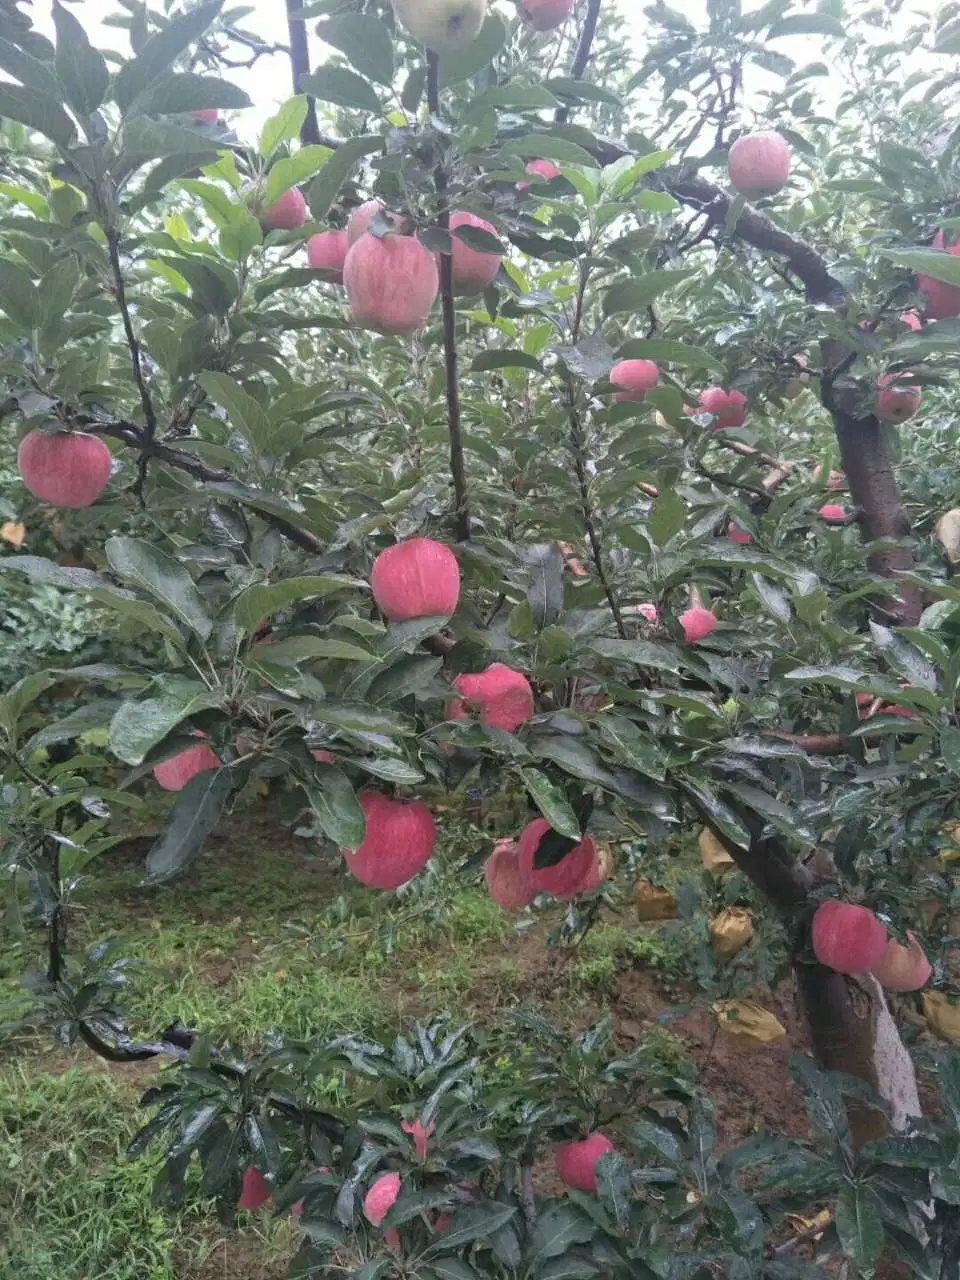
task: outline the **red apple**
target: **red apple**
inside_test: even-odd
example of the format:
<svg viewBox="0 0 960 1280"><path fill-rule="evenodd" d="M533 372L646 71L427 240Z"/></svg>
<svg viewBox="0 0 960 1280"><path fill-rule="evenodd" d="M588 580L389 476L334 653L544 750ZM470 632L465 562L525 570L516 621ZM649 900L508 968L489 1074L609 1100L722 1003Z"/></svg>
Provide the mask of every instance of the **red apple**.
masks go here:
<svg viewBox="0 0 960 1280"><path fill-rule="evenodd" d="M431 539L418 537L408 539L385 550L378 555L371 570L370 579L375 604L389 621L396 622L422 617L438 616L449 617L455 613L460 596L460 570L456 557L448 547Z"/></svg>
<svg viewBox="0 0 960 1280"><path fill-rule="evenodd" d="M367 232L378 213L385 211L385 207L379 200L373 199L362 204L351 214L347 228L348 246L352 246L361 236Z"/></svg>
<svg viewBox="0 0 960 1280"><path fill-rule="evenodd" d="M546 182L561 176L561 170L549 161L542 159L536 159L529 162L525 167L527 173L538 176ZM526 182L520 182L516 184L517 190L524 191L531 185Z"/></svg>
<svg viewBox="0 0 960 1280"><path fill-rule="evenodd" d="M919 274L917 278L917 287L926 297L925 320L940 320L960 316L960 286L951 284L924 274ZM941 250L945 248L945 239L942 231L938 231L933 243L933 247ZM960 239L945 251L954 256L960 254Z"/></svg>
<svg viewBox="0 0 960 1280"><path fill-rule="evenodd" d="M655 624L660 621L660 614L656 605L651 602L646 602L637 606L637 612L649 622Z"/></svg>
<svg viewBox="0 0 960 1280"><path fill-rule="evenodd" d="M196 109L190 112L191 117L198 122L210 125L217 125L220 121L220 114L218 108L210 108L206 109Z"/></svg>
<svg viewBox="0 0 960 1280"><path fill-rule="evenodd" d="M392 800L376 790L363 792L359 799L366 819L366 834L363 843L356 849L343 851L348 869L354 877L367 886L387 890L397 888L411 879L423 869L432 856L436 840L436 829L432 815L426 805L418 801L406 802Z"/></svg>
<svg viewBox="0 0 960 1280"><path fill-rule="evenodd" d="M258 214L264 232L276 230L291 230L304 225L308 219L308 209L303 195L298 188L292 187L287 191L273 204Z"/></svg>
<svg viewBox="0 0 960 1280"><path fill-rule="evenodd" d="M401 1122L401 1130L413 1138L417 1159L422 1162L426 1161L429 1147L429 1141L436 1128L436 1121L431 1121L425 1129L419 1117L412 1122L408 1121Z"/></svg>
<svg viewBox="0 0 960 1280"><path fill-rule="evenodd" d="M481 292L492 284L499 271L502 253L486 253L473 248L454 234L452 238L453 288L454 295L467 296ZM474 227L496 236L496 228L484 219L465 211L452 213L450 220L450 230L454 233L458 227Z"/></svg>
<svg viewBox="0 0 960 1280"><path fill-rule="evenodd" d="M520 16L539 32L545 32L556 28L569 18L573 11L575 0L520 0Z"/></svg>
<svg viewBox="0 0 960 1280"><path fill-rule="evenodd" d="M621 389L615 395L616 402L637 402L643 400L647 392L657 385L659 378L659 368L652 360L623 360L614 365L610 373L610 383Z"/></svg>
<svg viewBox="0 0 960 1280"><path fill-rule="evenodd" d="M343 267L348 247L347 232L339 230L330 230L311 237L307 242L307 257L309 268L322 269L335 273L335 283L343 283Z"/></svg>
<svg viewBox="0 0 960 1280"><path fill-rule="evenodd" d="M875 914L867 908L833 899L820 904L814 915L811 928L812 944L817 961L839 973L860 974L872 970L884 957L887 945L887 931Z"/></svg>
<svg viewBox="0 0 960 1280"><path fill-rule="evenodd" d="M889 424L899 424L914 416L920 405L922 397L921 387L901 381L896 373L879 376L876 383L877 391L875 406L875 414L881 422Z"/></svg>
<svg viewBox="0 0 960 1280"><path fill-rule="evenodd" d="M751 199L776 194L787 183L790 174L791 152L788 142L776 131L761 131L740 138L731 146L728 159L730 179L737 191Z"/></svg>
<svg viewBox="0 0 960 1280"><path fill-rule="evenodd" d="M829 472L827 486L828 490L835 492L843 489L846 483L846 477L844 473L831 470ZM822 467L818 464L814 469L813 475L815 479L819 479L822 473Z"/></svg>
<svg viewBox="0 0 960 1280"><path fill-rule="evenodd" d="M447 714L449 719L468 719L472 710L477 710L482 724L512 732L533 715L535 710L533 691L525 675L501 663L494 663L482 673L458 676L453 682L453 688L463 695L462 700L448 705Z"/></svg>
<svg viewBox="0 0 960 1280"><path fill-rule="evenodd" d="M532 885L535 893L547 893L562 900L571 900L586 889L593 878L598 859L596 844L591 836L586 836L578 845L553 866L538 869L534 865L536 852L541 842L551 829L549 823L543 819L536 819L527 825L520 837L517 848L521 864L528 858L532 867Z"/></svg>
<svg viewBox="0 0 960 1280"><path fill-rule="evenodd" d="M574 1141L558 1146L555 1151L555 1163L557 1174L564 1185L576 1189L595 1193L597 1189L596 1165L603 1156L614 1151L614 1144L606 1135L596 1132L579 1141Z"/></svg>
<svg viewBox="0 0 960 1280"><path fill-rule="evenodd" d="M727 534L728 539L732 542L741 545L748 545L753 543L753 535L732 523L728 525Z"/></svg>
<svg viewBox="0 0 960 1280"><path fill-rule="evenodd" d="M182 790L193 777L202 772L219 768L222 762L208 745L198 745L197 747L189 748L155 766L152 771L156 781L165 790L176 792ZM206 736L201 730L195 730L192 736L202 738Z"/></svg>
<svg viewBox="0 0 960 1280"><path fill-rule="evenodd" d="M709 610L701 606L693 606L679 616L678 621L684 633L684 641L689 644L697 643L712 634L716 629L718 621L714 614Z"/></svg>
<svg viewBox="0 0 960 1280"><path fill-rule="evenodd" d="M91 506L101 495L109 482L112 466L112 454L100 437L78 432L45 433L34 429L20 441L17 457L18 470L25 486L35 497L53 506L68 508L83 508Z"/></svg>
<svg viewBox="0 0 960 1280"><path fill-rule="evenodd" d="M899 320L913 331L921 331L923 327L923 323L921 319L915 312L909 311L900 314Z"/></svg>
<svg viewBox="0 0 960 1280"><path fill-rule="evenodd" d="M363 1213L373 1225L379 1226L398 1198L401 1188L401 1178L397 1172L388 1172L376 1179L368 1191L363 1203Z"/></svg>
<svg viewBox="0 0 960 1280"><path fill-rule="evenodd" d="M245 1171L243 1176L241 1194L237 1204L238 1210L257 1210L269 1202L272 1194L272 1188L262 1171L250 1165Z"/></svg>
<svg viewBox="0 0 960 1280"><path fill-rule="evenodd" d="M506 839L497 842L493 851L484 864L484 875L491 898L504 910L514 911L522 909L531 903L535 895L532 878L532 852L527 848L522 859L516 842Z"/></svg>
<svg viewBox="0 0 960 1280"><path fill-rule="evenodd" d="M439 292L439 280L435 258L415 239L409 236L391 235L380 238L364 233L349 250L344 265L343 276L354 324L383 333L401 335L414 333L424 325Z"/></svg>
<svg viewBox="0 0 960 1280"><path fill-rule="evenodd" d="M714 431L742 427L746 420L748 412L747 397L740 391L735 389L728 392L721 387L709 388L702 394L700 400L700 411L714 415L709 428Z"/></svg>
<svg viewBox="0 0 960 1280"><path fill-rule="evenodd" d="M829 523L847 522L847 512L843 506L836 504L824 504L819 510L819 514L823 520Z"/></svg>

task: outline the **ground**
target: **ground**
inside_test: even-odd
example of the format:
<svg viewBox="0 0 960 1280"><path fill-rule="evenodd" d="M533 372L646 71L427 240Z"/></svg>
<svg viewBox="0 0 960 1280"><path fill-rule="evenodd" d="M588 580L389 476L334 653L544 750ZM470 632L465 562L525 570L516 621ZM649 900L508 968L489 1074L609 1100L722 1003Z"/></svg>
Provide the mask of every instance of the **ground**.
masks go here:
<svg viewBox="0 0 960 1280"><path fill-rule="evenodd" d="M108 855L101 870L82 887L74 905L73 949L114 935L121 953L141 960L128 1001L140 1033L152 1036L174 1019L256 1043L274 1027L302 1036L358 1029L384 1034L427 1012L455 1009L458 1019L492 1022L499 1010L529 1004L574 1031L610 1010L624 1049L654 1032L665 1055L690 1055L718 1106L724 1145L765 1127L800 1135L805 1131L802 1102L794 1095L787 1069L789 1042L746 1051L716 1033L705 1009L658 1028L656 1020L682 995L654 929L637 926L628 898L604 908L602 922L574 952L548 948L547 937L562 913L559 907L524 932L492 903L483 889L446 874L449 858L439 857L437 873L398 895L377 895L349 881L319 847L280 825L275 810L263 803L235 816L214 838L189 876L165 888L140 887L146 839L131 839ZM270 1280L283 1276L296 1243L296 1227L252 1214L239 1232L220 1227L206 1205L177 1216L150 1204L152 1165L124 1160L124 1147L141 1120L137 1101L156 1066L110 1067L83 1049L53 1051L45 1041L4 1038L0 1027L0 1222L13 1224L0 1246L0 1280ZM36 936L16 937L8 922L0 937L0 978L11 991L22 969L36 957ZM452 825L459 855L484 847L485 833L462 823ZM783 990L771 1006L803 1045L789 991Z"/></svg>

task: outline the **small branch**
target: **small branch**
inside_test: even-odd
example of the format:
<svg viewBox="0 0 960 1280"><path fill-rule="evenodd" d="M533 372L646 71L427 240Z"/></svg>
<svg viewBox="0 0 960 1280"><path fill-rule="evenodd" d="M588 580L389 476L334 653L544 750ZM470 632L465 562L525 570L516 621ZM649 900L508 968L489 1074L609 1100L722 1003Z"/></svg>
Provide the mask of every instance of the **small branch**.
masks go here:
<svg viewBox="0 0 960 1280"><path fill-rule="evenodd" d="M469 504L462 433L456 326L456 310L453 292L453 262L451 253L440 253L440 274L448 429L450 449L450 466L454 489L456 534L459 542L469 541L471 534ZM436 165L434 178L438 199L437 225L449 235L450 217L447 176L442 159ZM429 50L427 91L428 109L432 117L439 117L439 60L436 54Z"/></svg>
<svg viewBox="0 0 960 1280"><path fill-rule="evenodd" d="M532 1164L524 1161L521 1166L521 1202L525 1221L530 1231L535 1227L537 1220Z"/></svg>
<svg viewBox="0 0 960 1280"><path fill-rule="evenodd" d="M146 437L152 442L157 430L157 419L144 374L140 344L134 329L127 299L120 259L120 235L115 229L107 227L106 235L116 297L121 314L126 339L130 354L133 374L138 391L144 416ZM148 454L142 454L139 464L135 491L142 500L144 483L146 479Z"/></svg>
<svg viewBox="0 0 960 1280"><path fill-rule="evenodd" d="M598 23L602 0L590 0L579 43L570 72L570 79L575 80L581 79L589 62ZM565 123L569 117L570 107L565 104L557 109L555 116L555 123Z"/></svg>
<svg viewBox="0 0 960 1280"><path fill-rule="evenodd" d="M818 1214L813 1226L793 1237L782 1244L773 1248L766 1256L773 1258L785 1257L800 1245L809 1241L819 1239L833 1220L833 1214L825 1210L822 1214Z"/></svg>
<svg viewBox="0 0 960 1280"><path fill-rule="evenodd" d="M843 749L841 737L839 733L823 734L796 734L785 731L775 730L765 730L763 736L794 745L812 754L831 755L841 754Z"/></svg>
<svg viewBox="0 0 960 1280"><path fill-rule="evenodd" d="M302 79L310 74L310 63L308 39L305 20L291 16L303 8L301 0L286 0L287 21L290 43L289 51L294 92L298 94L302 92L301 85ZM302 145L319 145L321 141L314 97L307 95L308 110L301 131L300 139Z"/></svg>

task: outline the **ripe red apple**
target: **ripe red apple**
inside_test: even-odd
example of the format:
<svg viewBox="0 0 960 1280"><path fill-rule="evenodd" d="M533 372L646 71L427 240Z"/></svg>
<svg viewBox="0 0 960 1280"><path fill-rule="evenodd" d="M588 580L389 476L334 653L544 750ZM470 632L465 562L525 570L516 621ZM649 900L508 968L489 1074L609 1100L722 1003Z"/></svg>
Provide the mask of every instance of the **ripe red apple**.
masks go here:
<svg viewBox="0 0 960 1280"><path fill-rule="evenodd" d="M610 383L621 389L615 395L616 402L638 402L644 399L647 392L657 385L659 378L659 368L652 360L623 360L613 365L610 374Z"/></svg>
<svg viewBox="0 0 960 1280"><path fill-rule="evenodd" d="M487 253L474 249L454 234L452 240L453 292L459 296L468 296L481 292L492 284L498 273L502 256L498 253ZM477 228L492 235L497 236L496 228L484 219L465 211L452 213L450 220L450 229L453 233L457 228L466 226Z"/></svg>
<svg viewBox="0 0 960 1280"><path fill-rule="evenodd" d="M927 984L933 974L932 966L916 936L912 931L907 931L908 944L907 948L893 939L888 940L883 956L871 971L885 989L896 992L906 992L918 990Z"/></svg>
<svg viewBox="0 0 960 1280"><path fill-rule="evenodd" d="M651 602L646 602L637 606L637 612L649 622L655 624L660 621L660 614L656 605Z"/></svg>
<svg viewBox="0 0 960 1280"><path fill-rule="evenodd" d="M913 331L921 331L923 327L923 323L920 317L914 312L910 311L906 311L899 316L900 321Z"/></svg>
<svg viewBox="0 0 960 1280"><path fill-rule="evenodd" d="M847 512L843 506L836 504L824 504L819 510L819 514L823 520L829 523L847 522Z"/></svg>
<svg viewBox="0 0 960 1280"><path fill-rule="evenodd" d="M596 1165L603 1156L615 1150L614 1144L606 1135L596 1132L581 1140L559 1145L555 1151L555 1167L560 1180L568 1187L595 1193L597 1189Z"/></svg>
<svg viewBox="0 0 960 1280"><path fill-rule="evenodd" d="M501 663L494 663L482 673L458 676L453 682L453 688L463 695L462 700L450 704L447 709L448 719L468 719L472 710L478 710L481 723L512 732L533 715L535 710L533 691L525 675Z"/></svg>
<svg viewBox="0 0 960 1280"><path fill-rule="evenodd" d="M491 898L504 910L514 911L522 909L531 903L535 895L532 878L532 853L528 848L521 859L517 843L508 839L497 841L493 851L484 864L484 875Z"/></svg>
<svg viewBox="0 0 960 1280"><path fill-rule="evenodd" d="M487 0L392 0L394 12L397 19L413 37L427 48L438 53L450 52L464 47L475 41L483 26L487 10Z"/></svg>
<svg viewBox="0 0 960 1280"><path fill-rule="evenodd" d="M292 187L270 206L264 210L255 198L251 204L251 210L258 218L265 233L275 230L291 230L304 225L308 219L308 211L305 198L298 188Z"/></svg>
<svg viewBox="0 0 960 1280"><path fill-rule="evenodd" d="M155 766L152 771L155 780L165 790L175 792L182 790L193 777L202 772L219 768L222 762L208 745L199 745L188 749ZM202 738L206 736L201 730L195 730L192 736Z"/></svg>
<svg viewBox="0 0 960 1280"><path fill-rule="evenodd" d="M788 142L776 131L760 131L740 138L731 146L728 159L730 179L737 191L751 199L776 194L787 183L790 174L791 152Z"/></svg>
<svg viewBox="0 0 960 1280"><path fill-rule="evenodd" d="M335 283L343 283L343 267L349 245L346 232L341 230L330 230L311 237L307 242L307 258L309 267L315 269L324 269L335 273Z"/></svg>
<svg viewBox="0 0 960 1280"><path fill-rule="evenodd" d="M549 823L543 819L536 819L527 825L520 837L518 844L518 854L522 864L528 858L532 868L532 884L535 893L548 893L562 900L571 900L584 891L592 879L598 860L598 853L593 837L587 836L555 865L538 869L534 866L535 854L541 842L551 829Z"/></svg>
<svg viewBox="0 0 960 1280"><path fill-rule="evenodd" d="M747 397L740 391L735 389L728 392L721 387L709 388L702 394L700 400L700 411L714 415L709 428L714 431L742 427L746 420L748 412Z"/></svg>
<svg viewBox="0 0 960 1280"><path fill-rule="evenodd" d="M899 424L911 418L918 411L922 397L922 392L919 386L901 381L896 373L878 376L875 406L875 414L881 422L889 424Z"/></svg>
<svg viewBox="0 0 960 1280"><path fill-rule="evenodd" d="M34 496L53 506L68 508L83 508L91 506L107 488L112 468L112 454L100 437L78 432L63 432L48 435L37 428L24 437L18 448L17 465L23 483Z"/></svg>
<svg viewBox="0 0 960 1280"><path fill-rule="evenodd" d="M716 629L718 621L714 614L709 610L701 606L694 606L679 615L678 621L684 633L684 641L689 644L697 643L712 634Z"/></svg>
<svg viewBox="0 0 960 1280"><path fill-rule="evenodd" d="M269 1202L272 1194L272 1188L262 1171L251 1165L244 1171L241 1194L236 1206L240 1210L257 1210Z"/></svg>
<svg viewBox="0 0 960 1280"><path fill-rule="evenodd" d="M449 617L455 613L460 596L460 568L454 553L446 546L431 539L416 536L388 548L378 555L371 570L370 579L374 601L381 612L392 623L422 617L438 616Z"/></svg>
<svg viewBox="0 0 960 1280"><path fill-rule="evenodd" d="M920 273L917 278L917 287L926 297L925 320L940 320L960 316L960 287ZM933 247L941 250L945 248L945 239L942 231L938 231L933 243ZM960 239L946 249L947 253L954 256L960 254Z"/></svg>
<svg viewBox="0 0 960 1280"><path fill-rule="evenodd" d="M431 1121L425 1129L419 1117L412 1122L408 1121L401 1122L401 1130L413 1138L417 1159L422 1162L426 1160L429 1147L429 1140L432 1136L436 1128L436 1121Z"/></svg>
<svg viewBox="0 0 960 1280"><path fill-rule="evenodd" d="M191 117L198 122L210 125L215 125L220 123L220 116L219 109L215 108L209 108L207 109L196 109L190 112Z"/></svg>
<svg viewBox="0 0 960 1280"><path fill-rule="evenodd" d="M732 523L728 525L727 534L728 539L732 542L739 545L750 545L753 541L753 536L748 532L741 529L736 525Z"/></svg>
<svg viewBox="0 0 960 1280"><path fill-rule="evenodd" d="M381 238L366 233L348 250L343 275L353 321L356 325L387 334L412 334L424 325L440 288L435 257L411 236L391 235Z"/></svg>
<svg viewBox="0 0 960 1280"><path fill-rule="evenodd" d="M569 18L573 11L575 0L520 0L520 14L536 31L545 32L556 28Z"/></svg>
<svg viewBox="0 0 960 1280"><path fill-rule="evenodd" d="M376 1179L367 1192L363 1205L363 1213L373 1225L379 1226L398 1198L401 1188L401 1179L399 1173L389 1171Z"/></svg>
<svg viewBox="0 0 960 1280"><path fill-rule="evenodd" d="M379 200L373 199L362 204L351 214L347 227L348 247L353 245L361 236L367 232L379 212L385 212L385 207Z"/></svg>
<svg viewBox="0 0 960 1280"><path fill-rule="evenodd" d="M561 176L561 170L551 162L543 159L536 159L529 162L525 167L527 173L538 176L544 180L548 181ZM516 184L518 190L525 190L531 185L526 182L520 182Z"/></svg>
<svg viewBox="0 0 960 1280"><path fill-rule="evenodd" d="M392 800L377 791L370 790L361 794L360 801L366 820L366 834L363 843L355 850L343 850L348 869L354 877L367 886L387 890L397 888L411 879L423 869L432 856L436 840L435 824L429 809L419 801L405 802Z"/></svg>
<svg viewBox="0 0 960 1280"><path fill-rule="evenodd" d="M838 973L859 974L868 972L878 965L885 954L887 945L887 930L875 914L865 907L832 899L820 904L814 915L811 928L813 949L818 961Z"/></svg>
<svg viewBox="0 0 960 1280"><path fill-rule="evenodd" d="M330 751L323 749L311 749L311 755L317 762L332 765L336 763L336 758Z"/></svg>

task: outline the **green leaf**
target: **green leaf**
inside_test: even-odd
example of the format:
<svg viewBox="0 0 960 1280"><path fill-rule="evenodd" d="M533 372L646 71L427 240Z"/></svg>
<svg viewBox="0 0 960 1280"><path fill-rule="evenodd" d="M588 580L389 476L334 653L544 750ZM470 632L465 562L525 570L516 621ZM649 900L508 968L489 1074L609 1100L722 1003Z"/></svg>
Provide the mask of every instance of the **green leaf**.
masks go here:
<svg viewBox="0 0 960 1280"><path fill-rule="evenodd" d="M699 368L718 372L722 371L722 366L713 355L699 347L693 347L674 341L659 339L641 339L625 342L617 353L618 359L649 359L661 363L673 363L682 367Z"/></svg>
<svg viewBox="0 0 960 1280"><path fill-rule="evenodd" d="M272 425L265 409L232 378L225 374L211 371L203 371L197 379L201 387L214 402L224 408L233 427L245 437L255 452L261 455L266 452L272 431Z"/></svg>
<svg viewBox="0 0 960 1280"><path fill-rule="evenodd" d="M280 610L300 601L322 597L337 591L350 590L369 590L368 585L363 581L333 574L289 578L274 584L253 586L246 589L236 598L233 609L235 621L240 628L248 632L256 631L264 619L268 619Z"/></svg>
<svg viewBox="0 0 960 1280"><path fill-rule="evenodd" d="M204 641L210 636L213 624L207 614L204 602L191 576L184 567L149 542L129 537L115 536L106 540L105 549L110 567L121 579L140 588L157 599Z"/></svg>
<svg viewBox="0 0 960 1280"><path fill-rule="evenodd" d="M307 115L308 105L306 96L300 94L290 99L281 106L277 113L266 121L262 129L258 149L262 158L266 160L270 159L281 143L298 138Z"/></svg>
<svg viewBox="0 0 960 1280"><path fill-rule="evenodd" d="M455 1212L449 1225L420 1255L426 1260L431 1260L438 1255L459 1249L478 1240L487 1240L515 1216L517 1210L511 1206L490 1201L480 1204L468 1205Z"/></svg>
<svg viewBox="0 0 960 1280"><path fill-rule="evenodd" d="M184 645L183 637L173 620L163 614L152 604L111 586L93 588L90 592L90 596L93 601L109 609L120 617L137 624L138 629L144 628L165 636L178 648L182 649Z"/></svg>
<svg viewBox="0 0 960 1280"><path fill-rule="evenodd" d="M57 103L35 89L15 84L0 83L0 116L20 123L43 134L62 147L69 147L75 138L76 130L73 122Z"/></svg>
<svg viewBox="0 0 960 1280"><path fill-rule="evenodd" d="M0 37L0 68L22 84L54 102L60 98L60 88L48 64L34 57L18 46Z"/></svg>
<svg viewBox="0 0 960 1280"><path fill-rule="evenodd" d="M687 518L687 505L681 496L672 488L664 488L654 503L647 517L647 529L659 547L663 547L685 526Z"/></svg>
<svg viewBox="0 0 960 1280"><path fill-rule="evenodd" d="M770 27L767 37L769 40L797 35L819 35L846 38L846 32L842 22L824 13L807 13L789 15Z"/></svg>
<svg viewBox="0 0 960 1280"><path fill-rule="evenodd" d="M594 1223L571 1204L559 1200L550 1205L539 1216L533 1233L530 1247L533 1255L533 1271L538 1274L544 1260L565 1257L573 1252L573 1246L590 1241L596 1230Z"/></svg>
<svg viewBox="0 0 960 1280"><path fill-rule="evenodd" d="M494 60L507 41L507 28L501 16L490 12L477 39L463 48L442 54L439 59L439 83L442 88L473 78Z"/></svg>
<svg viewBox="0 0 960 1280"><path fill-rule="evenodd" d="M527 790L542 814L554 830L567 837L580 840L582 836L580 824L572 808L560 788L553 783L544 773L535 769L522 769L520 772Z"/></svg>
<svg viewBox="0 0 960 1280"><path fill-rule="evenodd" d="M57 78L70 105L81 115L90 115L98 108L105 98L109 82L109 72L103 56L90 44L83 26L73 14L59 3L53 3L53 18L56 31L56 53L54 66Z"/></svg>
<svg viewBox="0 0 960 1280"><path fill-rule="evenodd" d="M155 884L174 878L184 870L199 853L207 837L219 821L234 786L232 772L229 767L201 772L194 776L178 794L165 831L149 851L146 864L147 882Z"/></svg>
<svg viewBox="0 0 960 1280"><path fill-rule="evenodd" d="M239 283L224 263L214 260L203 262L196 258L178 257L158 260L163 264L172 268L186 279L190 286L194 301L208 314L225 317L239 297Z"/></svg>
<svg viewBox="0 0 960 1280"><path fill-rule="evenodd" d="M127 116L142 115L180 114L196 110L216 108L227 110L240 110L251 106L250 98L244 91L219 77L203 76L189 71L164 76L138 96L129 107Z"/></svg>
<svg viewBox="0 0 960 1280"><path fill-rule="evenodd" d="M565 563L564 556L556 542L534 544L524 549L524 560L533 577L526 597L530 604L534 626L539 631L556 622L563 612Z"/></svg>
<svg viewBox="0 0 960 1280"><path fill-rule="evenodd" d="M532 740L529 745L532 752L540 758L550 760L557 764L566 772L583 780L608 789L615 789L616 779L603 763L597 752L582 740L567 736L556 735Z"/></svg>
<svg viewBox="0 0 960 1280"><path fill-rule="evenodd" d="M519 350L494 349L480 352L474 359L471 368L471 372L484 372L513 367L522 368L541 373L545 372L541 363L536 357Z"/></svg>
<svg viewBox="0 0 960 1280"><path fill-rule="evenodd" d="M337 15L328 21L319 23L315 30L321 40L344 53L353 66L362 76L388 87L392 86L394 75L394 63L393 42L386 26L374 16L355 12Z"/></svg>
<svg viewBox="0 0 960 1280"><path fill-rule="evenodd" d="M160 31L149 37L132 61L123 65L115 80L114 97L122 111L126 110L138 95L171 67L180 55L203 35L218 15L222 6L222 0L207 0L195 8L175 17Z"/></svg>
<svg viewBox="0 0 960 1280"><path fill-rule="evenodd" d="M200 711L217 705L220 699L199 682L177 677L158 682L159 691L156 696L124 702L116 711L110 722L109 743L111 751L123 762L135 766L140 765L152 749L165 739L182 722Z"/></svg>
<svg viewBox="0 0 960 1280"><path fill-rule="evenodd" d="M315 706L315 718L319 723L359 734L371 734L389 736L414 736L417 731L416 721L400 714L377 709L364 703L327 698Z"/></svg>
<svg viewBox="0 0 960 1280"><path fill-rule="evenodd" d="M637 278L619 281L606 290L603 299L604 316L610 316L626 312L641 312L658 297L675 288L695 273L688 269L662 269L648 272Z"/></svg>
<svg viewBox="0 0 960 1280"><path fill-rule="evenodd" d="M14 322L18 327L28 332L39 324L40 316L40 305L38 295L32 278L26 270L6 257L0 257L0 307ZM0 86L0 96L4 87ZM0 114L4 113L0 104Z"/></svg>
<svg viewBox="0 0 960 1280"><path fill-rule="evenodd" d="M623 109L623 102L617 95L600 86L586 81L563 77L551 77L543 82L545 88L558 97L581 102L597 102Z"/></svg>
<svg viewBox="0 0 960 1280"><path fill-rule="evenodd" d="M420 690L430 683L442 667L442 659L426 655L410 654L404 655L374 678L366 690L366 698L375 703L396 701Z"/></svg>
<svg viewBox="0 0 960 1280"><path fill-rule="evenodd" d="M310 184L307 194L309 206L315 219L321 220L326 216L337 197L345 181L365 156L383 149L385 139L380 135L360 135L345 141L333 154Z"/></svg>
<svg viewBox="0 0 960 1280"><path fill-rule="evenodd" d="M843 1252L862 1270L871 1272L883 1246L884 1240L884 1229L882 1204L876 1192L867 1184L858 1183L845 1185L838 1196L835 1214L835 1223Z"/></svg>
<svg viewBox="0 0 960 1280"><path fill-rule="evenodd" d="M326 835L333 843L342 848L355 849L363 842L366 832L365 817L352 786L345 773L339 767L317 763L312 777L305 785L309 800Z"/></svg>
<svg viewBox="0 0 960 1280"><path fill-rule="evenodd" d="M897 265L951 284L960 286L960 258L938 249L918 249L906 251L900 251L879 249L878 254Z"/></svg>
<svg viewBox="0 0 960 1280"><path fill-rule="evenodd" d="M300 88L312 95L319 101L328 102L381 116L383 109L377 94L366 80L346 68L325 64L309 75L301 78Z"/></svg>
<svg viewBox="0 0 960 1280"><path fill-rule="evenodd" d="M263 204L268 207L272 205L289 189L300 184L321 170L334 153L328 148L316 145L300 147L293 155L279 159L272 167L268 173L263 195Z"/></svg>

